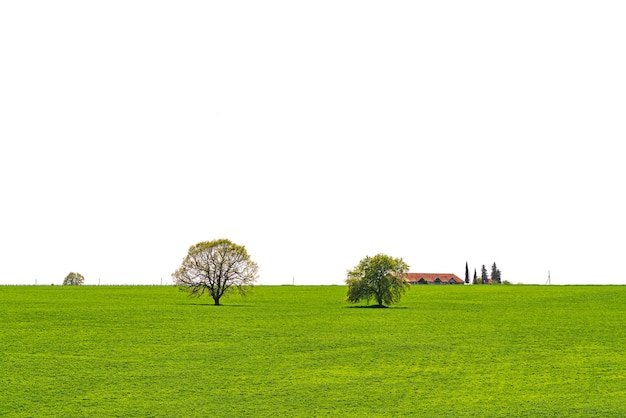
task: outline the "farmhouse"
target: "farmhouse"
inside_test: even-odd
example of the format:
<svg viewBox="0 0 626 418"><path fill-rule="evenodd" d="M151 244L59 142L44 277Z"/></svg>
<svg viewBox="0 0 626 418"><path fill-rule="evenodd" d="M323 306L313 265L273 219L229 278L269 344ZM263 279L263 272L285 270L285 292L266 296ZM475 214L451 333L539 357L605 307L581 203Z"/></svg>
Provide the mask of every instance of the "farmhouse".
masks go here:
<svg viewBox="0 0 626 418"><path fill-rule="evenodd" d="M463 280L454 274L444 273L408 273L407 281L411 284L463 284Z"/></svg>

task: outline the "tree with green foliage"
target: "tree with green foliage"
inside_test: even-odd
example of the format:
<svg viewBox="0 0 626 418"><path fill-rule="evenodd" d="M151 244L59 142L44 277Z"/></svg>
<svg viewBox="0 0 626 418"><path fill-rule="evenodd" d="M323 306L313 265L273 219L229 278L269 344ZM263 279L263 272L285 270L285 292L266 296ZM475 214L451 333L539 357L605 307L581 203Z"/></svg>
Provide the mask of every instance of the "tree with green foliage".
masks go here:
<svg viewBox="0 0 626 418"><path fill-rule="evenodd" d="M489 283L487 270L484 264L483 263L481 270L481 280L482 284L487 284Z"/></svg>
<svg viewBox="0 0 626 418"><path fill-rule="evenodd" d="M502 284L501 283L501 273L499 269L497 267L495 261L492 266L491 275L492 283Z"/></svg>
<svg viewBox="0 0 626 418"><path fill-rule="evenodd" d="M474 269L473 282L471 283L476 284L478 284L477 277L477 273L476 269Z"/></svg>
<svg viewBox="0 0 626 418"><path fill-rule="evenodd" d="M63 285L74 286L83 285L85 280L83 276L81 274L73 272L70 272L65 278L63 282Z"/></svg>
<svg viewBox="0 0 626 418"><path fill-rule="evenodd" d="M465 273L465 283L468 284L470 283L469 274L468 264L466 260Z"/></svg>
<svg viewBox="0 0 626 418"><path fill-rule="evenodd" d="M372 299L376 301L376 307L384 307L387 305L399 302L401 297L410 286L407 280L409 266L404 262L402 258L394 258L384 254L379 254L372 257L368 256L362 259L358 265L348 272L346 283L348 285L347 302L356 303L363 300L367 303Z"/></svg>
<svg viewBox="0 0 626 418"><path fill-rule="evenodd" d="M258 276L258 265L252 261L244 246L240 246L226 239L219 239L211 241L200 242L190 247L187 255L184 259L180 268L172 274L173 281L182 289L189 292L191 296L201 297L206 292L214 301L214 305L220 305L220 299L226 294L237 290L242 296L252 287Z"/></svg>

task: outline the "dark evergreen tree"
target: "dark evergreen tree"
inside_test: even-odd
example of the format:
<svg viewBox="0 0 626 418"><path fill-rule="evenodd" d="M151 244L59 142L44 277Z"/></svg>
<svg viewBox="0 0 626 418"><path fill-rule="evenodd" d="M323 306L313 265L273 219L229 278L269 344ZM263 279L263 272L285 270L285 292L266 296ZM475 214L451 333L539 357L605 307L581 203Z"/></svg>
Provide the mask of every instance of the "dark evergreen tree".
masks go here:
<svg viewBox="0 0 626 418"><path fill-rule="evenodd" d="M483 263L481 270L481 280L482 284L487 284L488 282L488 275L487 270L484 264Z"/></svg>
<svg viewBox="0 0 626 418"><path fill-rule="evenodd" d="M501 273L499 269L497 267L496 263L494 262L492 266L491 277L493 283L501 284Z"/></svg>
<svg viewBox="0 0 626 418"><path fill-rule="evenodd" d="M468 284L470 283L469 276L468 264L466 261L465 274L465 283Z"/></svg>
<svg viewBox="0 0 626 418"><path fill-rule="evenodd" d="M477 278L477 274L476 269L474 269L473 284L478 284Z"/></svg>

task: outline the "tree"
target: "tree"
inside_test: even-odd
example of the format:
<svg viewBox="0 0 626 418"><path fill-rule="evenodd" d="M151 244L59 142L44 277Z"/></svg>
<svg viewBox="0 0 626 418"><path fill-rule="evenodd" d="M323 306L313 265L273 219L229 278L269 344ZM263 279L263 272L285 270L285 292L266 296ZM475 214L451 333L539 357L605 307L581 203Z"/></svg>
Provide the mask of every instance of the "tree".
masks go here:
<svg viewBox="0 0 626 418"><path fill-rule="evenodd" d="M483 263L481 270L481 276L482 284L488 284L488 275L487 270L484 264Z"/></svg>
<svg viewBox="0 0 626 418"><path fill-rule="evenodd" d="M83 285L85 280L83 276L82 275L78 273L70 272L65 278L63 282L63 285L68 285L72 286Z"/></svg>
<svg viewBox="0 0 626 418"><path fill-rule="evenodd" d="M465 273L465 283L468 284L470 283L469 274L468 264L466 260Z"/></svg>
<svg viewBox="0 0 626 418"><path fill-rule="evenodd" d="M473 282L473 284L478 284L477 278L477 274L476 269L474 269Z"/></svg>
<svg viewBox="0 0 626 418"><path fill-rule="evenodd" d="M492 266L491 277L493 283L497 283L500 284L501 282L501 273L499 269L497 267L495 261Z"/></svg>
<svg viewBox="0 0 626 418"><path fill-rule="evenodd" d="M189 292L191 296L201 297L205 292L214 299L214 305L220 305L220 298L230 292L237 291L244 296L256 280L258 273L258 265L251 260L244 246L237 245L225 238L211 241L200 242L190 247L187 255L183 261L181 267L172 274L172 278L181 289Z"/></svg>
<svg viewBox="0 0 626 418"><path fill-rule="evenodd" d="M393 258L384 254L378 254L373 257L367 256L352 270L348 272L346 282L348 286L347 298L347 302L356 303L362 300L368 302L373 299L377 302L377 307L383 307L387 304L398 303L401 297L410 286L407 280L407 276L409 267L401 258Z"/></svg>

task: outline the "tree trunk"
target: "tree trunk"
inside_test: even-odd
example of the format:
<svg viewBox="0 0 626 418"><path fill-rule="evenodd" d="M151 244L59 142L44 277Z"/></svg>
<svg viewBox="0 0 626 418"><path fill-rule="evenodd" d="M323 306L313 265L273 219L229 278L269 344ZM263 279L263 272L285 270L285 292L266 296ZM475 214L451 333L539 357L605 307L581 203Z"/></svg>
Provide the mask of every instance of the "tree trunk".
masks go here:
<svg viewBox="0 0 626 418"><path fill-rule="evenodd" d="M220 298L219 296L215 296L213 297L214 301L214 305L217 306L221 305L220 304L219 302Z"/></svg>

